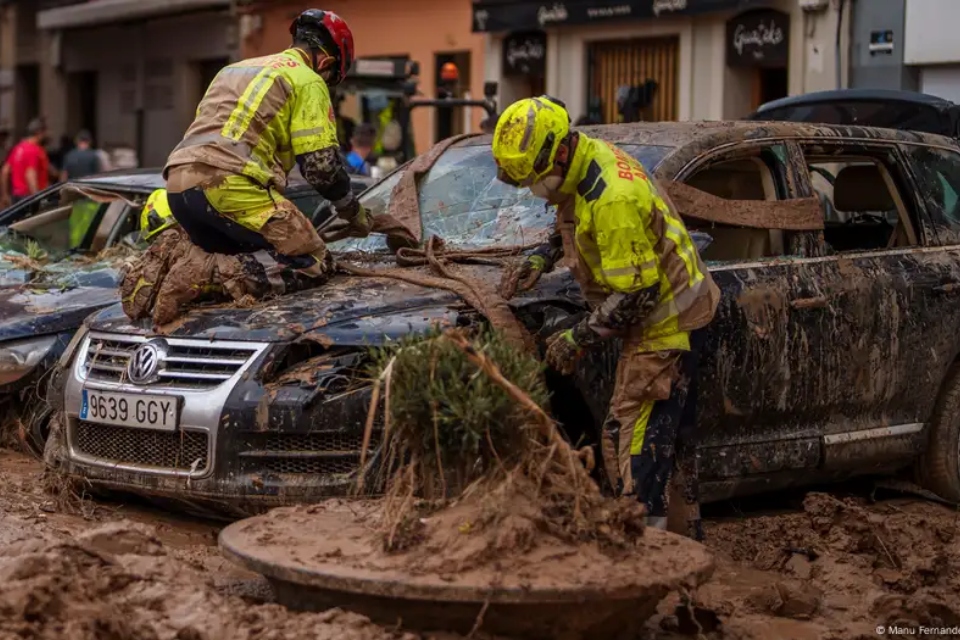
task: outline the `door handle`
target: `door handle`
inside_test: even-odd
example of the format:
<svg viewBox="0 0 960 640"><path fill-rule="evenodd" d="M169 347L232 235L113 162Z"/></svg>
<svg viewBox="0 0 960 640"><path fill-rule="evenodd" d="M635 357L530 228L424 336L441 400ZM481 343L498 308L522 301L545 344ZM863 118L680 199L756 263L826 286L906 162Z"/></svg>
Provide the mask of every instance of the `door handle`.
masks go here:
<svg viewBox="0 0 960 640"><path fill-rule="evenodd" d="M817 296L819 297L802 298L791 300L789 304L793 309L799 309L826 308L829 304L828 298L825 296Z"/></svg>

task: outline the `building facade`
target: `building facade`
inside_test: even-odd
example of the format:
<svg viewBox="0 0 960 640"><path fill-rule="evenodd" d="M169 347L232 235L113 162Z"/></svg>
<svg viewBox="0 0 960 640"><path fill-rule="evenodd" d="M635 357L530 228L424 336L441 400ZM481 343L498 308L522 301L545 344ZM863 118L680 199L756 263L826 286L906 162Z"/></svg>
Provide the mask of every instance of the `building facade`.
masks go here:
<svg viewBox="0 0 960 640"><path fill-rule="evenodd" d="M616 96L619 86L655 86L652 102L642 115L649 120L729 119L743 116L768 99L847 85L850 3L833 0L609 0L598 2L590 0L476 0L473 7L473 30L486 36L486 78L500 82L502 104L543 91L564 101L574 118L588 115L606 122L617 121ZM521 70L516 67L519 58L529 61Z"/></svg>
<svg viewBox="0 0 960 640"><path fill-rule="evenodd" d="M320 6L338 14L348 22L353 33L358 57L399 57L418 62L420 67L419 90L426 95L437 95L440 68L447 62L455 63L460 72L459 96L480 98L483 94L484 72L484 38L471 31L471 0L407 0L403 2L385 2L381 0L328 0ZM285 49L290 45L289 25L302 10L317 5L298 1L252 1L244 2L241 21L242 53L244 58L265 55ZM458 125L451 131L440 124L436 109L421 108L413 111L413 130L417 151L422 152L445 134L477 129L483 117L481 109L462 109L457 112ZM356 119L358 114L349 112L351 105L347 103L345 114Z"/></svg>
<svg viewBox="0 0 960 640"><path fill-rule="evenodd" d="M94 0L38 11L36 27L55 43L51 62L60 86L57 98L43 102L40 107L68 133L87 127L106 148L126 146L136 149L141 166L161 166L194 117L196 106L213 76L236 55L236 22L230 11L230 0Z"/></svg>
<svg viewBox="0 0 960 640"><path fill-rule="evenodd" d="M960 3L955 0L906 0L903 51L903 62L907 67L906 73L915 75L919 91L948 99L960 103L960 40L957 36L956 27L960 18Z"/></svg>
<svg viewBox="0 0 960 640"><path fill-rule="evenodd" d="M868 2L855 2L852 11L852 34L850 87L857 88L919 91L919 75L916 69L905 65L905 32L907 0L872 0Z"/></svg>

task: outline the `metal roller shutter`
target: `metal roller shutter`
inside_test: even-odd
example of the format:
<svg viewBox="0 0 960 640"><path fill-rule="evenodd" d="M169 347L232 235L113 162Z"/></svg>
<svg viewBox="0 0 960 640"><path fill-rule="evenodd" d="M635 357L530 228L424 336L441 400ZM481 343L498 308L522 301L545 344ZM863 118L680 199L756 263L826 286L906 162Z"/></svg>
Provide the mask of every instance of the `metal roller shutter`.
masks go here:
<svg viewBox="0 0 960 640"><path fill-rule="evenodd" d="M678 100L677 96L679 49L679 37L602 41L590 44L588 51L588 92L589 104L594 105L598 99L603 122L614 123L620 119L616 109L616 88L623 84L640 85L650 79L657 81L659 86L652 105L643 114L644 119L652 121L676 121L678 117Z"/></svg>

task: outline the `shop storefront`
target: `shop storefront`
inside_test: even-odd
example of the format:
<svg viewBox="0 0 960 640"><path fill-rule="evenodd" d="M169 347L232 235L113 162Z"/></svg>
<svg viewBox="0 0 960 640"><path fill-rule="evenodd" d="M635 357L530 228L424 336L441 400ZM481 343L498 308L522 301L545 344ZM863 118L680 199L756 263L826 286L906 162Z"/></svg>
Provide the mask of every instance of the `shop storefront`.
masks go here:
<svg viewBox="0 0 960 640"><path fill-rule="evenodd" d="M194 117L197 105L213 76L236 55L236 21L230 12L230 0L180 0L175 9L160 0L94 0L43 10L36 15L37 26L54 45L48 73L51 77L42 109L64 134L73 135L80 129L88 129L103 149L134 156L139 166L161 166Z"/></svg>
<svg viewBox="0 0 960 640"><path fill-rule="evenodd" d="M505 104L535 92L535 88L510 81L508 64L500 53L506 43L531 30L545 32L544 91L565 101L574 118L586 116L606 122L618 121L616 97L619 86L634 87L646 100L639 117L645 120L723 119L741 116L764 100L802 91L806 80L802 73L791 73L811 50L811 40L802 33L803 25L817 24L818 15L803 16L796 0L626 0L604 3L588 0L534 2L530 1L478 0L474 1L472 31L485 34L487 40L486 79L501 82L501 101ZM822 29L819 38L834 37Z"/></svg>
<svg viewBox="0 0 960 640"><path fill-rule="evenodd" d="M730 81L745 89L739 94L744 95L749 91L749 101L743 101L738 107L745 112L753 111L763 103L789 96L790 14L772 9L757 9L744 12L729 19L726 24L726 61Z"/></svg>
<svg viewBox="0 0 960 640"><path fill-rule="evenodd" d="M547 35L543 30L532 30L511 33L502 39L501 62L503 90L518 97L539 95L546 92L546 83L545 79L546 65Z"/></svg>

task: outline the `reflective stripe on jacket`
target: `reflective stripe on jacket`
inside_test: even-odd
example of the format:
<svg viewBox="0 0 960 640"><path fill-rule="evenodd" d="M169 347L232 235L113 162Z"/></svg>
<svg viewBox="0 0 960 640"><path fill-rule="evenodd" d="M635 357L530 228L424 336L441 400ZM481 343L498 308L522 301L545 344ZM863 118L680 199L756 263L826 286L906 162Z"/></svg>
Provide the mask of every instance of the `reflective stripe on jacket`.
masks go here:
<svg viewBox="0 0 960 640"><path fill-rule="evenodd" d="M223 68L211 83L198 107L196 118L180 143L169 157L163 173L166 178L172 166L200 163L246 177L263 186L273 186L282 192L286 185L287 175L296 162L296 156L331 147L338 147L336 122L328 88L322 78L311 69L303 54L294 48L279 54L242 61Z"/></svg>
<svg viewBox="0 0 960 640"><path fill-rule="evenodd" d="M642 338L641 350L689 349L688 332L705 326L712 318L719 300L719 291L701 260L683 222L657 188L640 163L610 143L589 138L582 133L563 190L569 192L575 190L575 241L578 253L586 267L593 284L599 285L606 293L629 293L658 284L660 289L660 303L641 324Z"/></svg>

